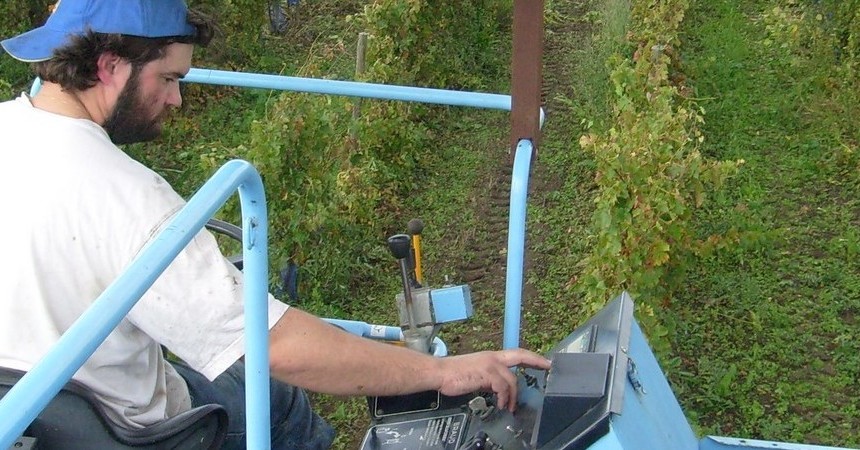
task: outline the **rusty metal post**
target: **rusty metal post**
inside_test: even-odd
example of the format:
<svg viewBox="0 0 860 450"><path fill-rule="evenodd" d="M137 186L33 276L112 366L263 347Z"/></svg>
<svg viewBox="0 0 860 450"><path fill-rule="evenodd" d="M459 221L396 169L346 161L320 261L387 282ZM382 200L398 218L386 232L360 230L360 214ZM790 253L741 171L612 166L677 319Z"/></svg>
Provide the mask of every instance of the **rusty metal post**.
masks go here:
<svg viewBox="0 0 860 450"><path fill-rule="evenodd" d="M543 40L544 34L544 0L514 0L513 27L512 84L511 137L511 155L514 154L518 141L522 139L530 139L536 151L540 134L540 120Z"/></svg>
<svg viewBox="0 0 860 450"><path fill-rule="evenodd" d="M360 32L358 36L356 56L355 81L364 81L362 78L366 68L366 61L367 45L369 33L365 32ZM349 137L349 143L357 148L357 123L360 117L361 112L362 98L358 97L355 101L352 111L352 123L350 124Z"/></svg>

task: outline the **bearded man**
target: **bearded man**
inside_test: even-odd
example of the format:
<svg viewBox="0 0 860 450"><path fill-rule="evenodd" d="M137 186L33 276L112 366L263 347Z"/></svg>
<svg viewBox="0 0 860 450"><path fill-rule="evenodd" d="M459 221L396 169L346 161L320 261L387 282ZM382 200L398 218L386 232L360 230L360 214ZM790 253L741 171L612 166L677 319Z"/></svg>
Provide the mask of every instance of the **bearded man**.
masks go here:
<svg viewBox="0 0 860 450"><path fill-rule="evenodd" d="M26 95L0 104L0 145L6 170L0 181L5 209L13 215L0 221L0 243L6 262L0 282L0 366L23 370L31 368L185 203L162 177L130 158L117 145L158 138L165 115L182 104L179 82L190 70L194 45L208 45L214 26L205 16L188 9L182 0L62 0L45 25L2 42L3 48L16 59L31 63L44 84L34 97ZM221 255L213 236L204 230L190 243L73 378L90 388L115 424L129 428L146 427L202 404L217 403L225 407L231 421L225 448L245 448L242 275ZM304 389L343 395L394 395L435 389L451 396L478 390L494 390L500 407L514 408L517 382L509 367L523 365L548 369L547 359L521 349L439 358L353 336L269 296L269 310L273 449L326 449L333 440L333 429L311 410ZM176 364L164 359L163 346L184 361Z"/></svg>

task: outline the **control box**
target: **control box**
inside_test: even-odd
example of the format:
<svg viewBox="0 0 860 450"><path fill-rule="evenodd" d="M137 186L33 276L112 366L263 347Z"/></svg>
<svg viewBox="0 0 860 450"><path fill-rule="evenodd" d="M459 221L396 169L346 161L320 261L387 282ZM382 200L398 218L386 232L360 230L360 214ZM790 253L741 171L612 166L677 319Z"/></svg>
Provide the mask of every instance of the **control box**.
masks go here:
<svg viewBox="0 0 860 450"><path fill-rule="evenodd" d="M608 432L610 414L619 413L628 366L627 352L633 315L633 302L627 294L623 294L557 344L548 354L553 364L548 371L529 369L517 369L518 387L518 406L515 413L496 408L494 394L480 392L451 398L433 392L391 397L373 397L368 399L373 424L365 435L361 449L367 450L566 449L584 449Z"/></svg>

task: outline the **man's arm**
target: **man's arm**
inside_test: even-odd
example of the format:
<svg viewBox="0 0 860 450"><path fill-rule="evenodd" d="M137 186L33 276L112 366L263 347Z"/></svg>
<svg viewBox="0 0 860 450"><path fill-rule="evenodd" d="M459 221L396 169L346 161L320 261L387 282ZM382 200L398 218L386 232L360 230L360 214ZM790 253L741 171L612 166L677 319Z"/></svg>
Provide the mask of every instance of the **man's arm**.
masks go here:
<svg viewBox="0 0 860 450"><path fill-rule="evenodd" d="M290 384L318 392L342 395L396 395L436 389L446 395L458 395L480 390L491 390L497 394L499 408L514 409L516 402L516 377L508 368L520 365L545 369L549 368L549 361L537 354L520 349L491 352L483 352L451 357L439 358L402 347L382 343L352 335L316 317L291 307L270 331L270 364L273 377Z"/></svg>

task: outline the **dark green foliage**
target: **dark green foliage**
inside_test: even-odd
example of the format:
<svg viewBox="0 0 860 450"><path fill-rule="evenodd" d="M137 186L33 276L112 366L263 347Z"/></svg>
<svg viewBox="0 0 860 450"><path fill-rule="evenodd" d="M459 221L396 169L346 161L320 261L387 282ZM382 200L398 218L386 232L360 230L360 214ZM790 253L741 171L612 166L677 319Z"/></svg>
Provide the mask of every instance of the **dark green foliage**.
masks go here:
<svg viewBox="0 0 860 450"><path fill-rule="evenodd" d="M690 233L689 224L695 209L701 206L708 194L734 173L741 162L722 162L709 160L700 153L699 146L704 138L699 129L703 114L678 79L678 30L687 8L687 1L680 0L652 3L633 2L630 38L632 57L614 56L609 62L614 93L614 121L607 133L584 135L580 141L583 148L592 153L596 163L596 182L598 189L593 224L592 254L585 259L581 287L591 308L595 311L616 293L622 290L630 291L639 302L639 317L657 352L668 355L667 328L655 318L655 312L668 304L671 297L673 274L684 270L691 263L690 256L714 242L698 243Z"/></svg>
<svg viewBox="0 0 860 450"><path fill-rule="evenodd" d="M313 95L282 93L272 96L249 121L246 142L233 146L221 138L216 145L202 144L199 150L204 154L200 171L207 174L229 157L237 156L251 160L264 176L270 207L273 272L287 263L298 264L301 271L299 291L304 300L350 307L345 304L358 284L369 277L385 256L383 242L388 233L399 231L391 216L400 209L403 198L413 189L426 152L436 151L429 141L434 120L443 109L395 102L363 101L358 121L352 119L353 100ZM355 20L371 35L365 79L372 82L407 85L476 87L485 84L482 72L497 74L503 61L489 47L505 29L489 17L501 10L491 2L440 7L423 2L378 2L367 6ZM305 60L299 74L313 77L344 76L332 70L328 56L344 43L338 38L333 47L323 48ZM252 51L256 42L254 38L241 40ZM433 35L434 39L416 39ZM236 210L227 214L236 217Z"/></svg>
<svg viewBox="0 0 860 450"><path fill-rule="evenodd" d="M511 22L511 3L497 0L475 0L452 2L441 2L406 0L381 0L365 7L364 15L368 30L377 43L371 47L369 58L379 67L373 77L376 81L404 83L443 88L467 88L472 90L485 88L488 79L498 79L508 61L495 50L510 46L499 46L500 34ZM391 69L400 73L396 75L390 74Z"/></svg>

